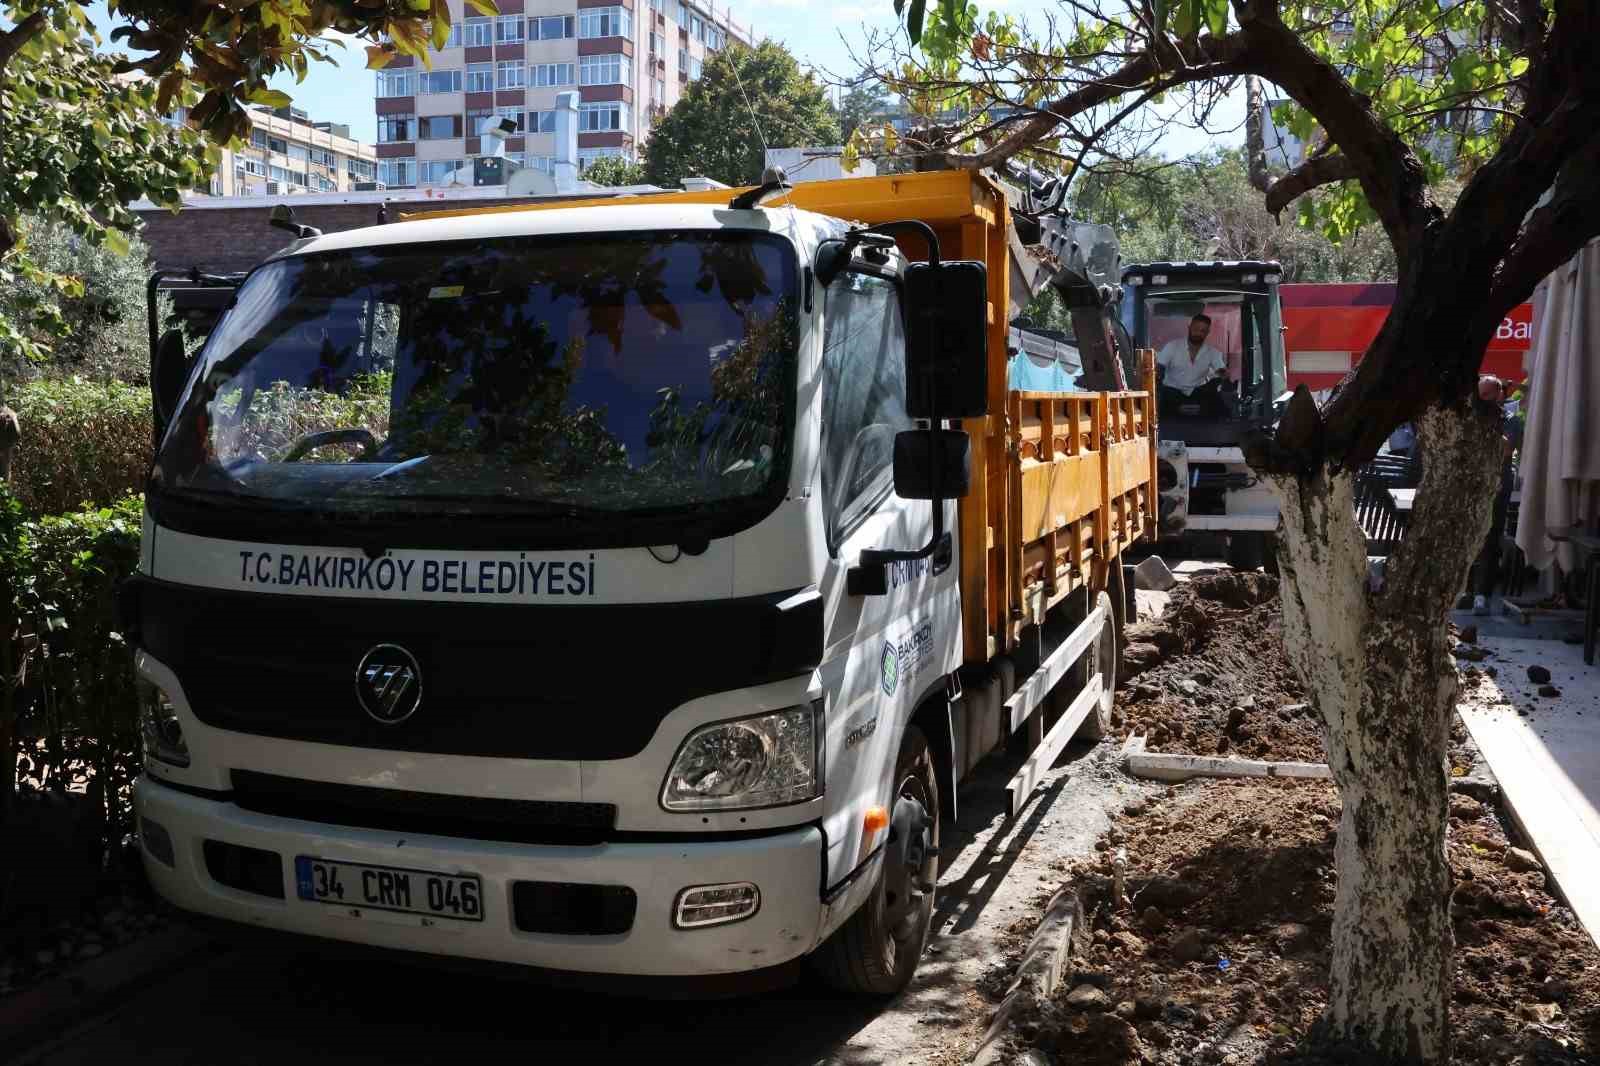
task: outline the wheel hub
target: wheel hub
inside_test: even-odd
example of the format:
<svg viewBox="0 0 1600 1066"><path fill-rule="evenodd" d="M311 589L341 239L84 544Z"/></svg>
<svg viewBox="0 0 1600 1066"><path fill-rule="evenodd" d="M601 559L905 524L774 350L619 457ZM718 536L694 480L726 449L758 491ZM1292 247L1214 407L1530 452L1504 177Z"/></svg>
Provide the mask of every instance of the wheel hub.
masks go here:
<svg viewBox="0 0 1600 1066"><path fill-rule="evenodd" d="M908 935L914 927L918 910L931 886L924 881L923 868L934 849L931 834L934 821L920 800L911 796L901 796L895 802L885 856L885 919L898 938Z"/></svg>

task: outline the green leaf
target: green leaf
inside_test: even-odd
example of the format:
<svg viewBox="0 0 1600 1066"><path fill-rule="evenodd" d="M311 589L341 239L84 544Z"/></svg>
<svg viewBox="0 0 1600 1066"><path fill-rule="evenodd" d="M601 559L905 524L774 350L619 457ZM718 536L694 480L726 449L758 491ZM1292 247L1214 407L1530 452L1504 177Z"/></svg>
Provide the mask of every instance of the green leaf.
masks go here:
<svg viewBox="0 0 1600 1066"><path fill-rule="evenodd" d="M275 108L289 107L292 103L292 97L283 91L271 89L265 86L259 86L250 92L247 97L250 102L264 105Z"/></svg>
<svg viewBox="0 0 1600 1066"><path fill-rule="evenodd" d="M915 45L921 41L924 25L926 0L910 0L909 10L906 17L907 32L911 42Z"/></svg>

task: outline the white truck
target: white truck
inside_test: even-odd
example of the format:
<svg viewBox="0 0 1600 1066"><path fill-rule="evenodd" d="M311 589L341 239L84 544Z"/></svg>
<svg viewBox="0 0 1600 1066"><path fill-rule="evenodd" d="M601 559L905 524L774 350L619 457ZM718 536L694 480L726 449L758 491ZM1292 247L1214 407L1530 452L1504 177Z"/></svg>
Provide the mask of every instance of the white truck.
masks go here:
<svg viewBox="0 0 1600 1066"><path fill-rule="evenodd" d="M190 367L156 366L159 445L150 477L140 571L122 593L142 694L145 771L135 786L140 839L153 886L178 908L231 923L417 953L593 974L694 977L762 972L810 955L831 981L866 995L890 995L911 980L930 924L942 826L954 815L958 780L1009 738L1032 749L1012 784L1016 809L1073 733L1106 727L1114 676L1122 548L1154 531L1154 411L1149 390L1010 394L1005 389L1010 217L1001 189L981 174L940 173L459 212L326 235L293 223L299 239L250 273ZM1067 263L1060 280L1088 304L1116 286L1087 284ZM161 344L156 363L182 358L182 345Z"/></svg>

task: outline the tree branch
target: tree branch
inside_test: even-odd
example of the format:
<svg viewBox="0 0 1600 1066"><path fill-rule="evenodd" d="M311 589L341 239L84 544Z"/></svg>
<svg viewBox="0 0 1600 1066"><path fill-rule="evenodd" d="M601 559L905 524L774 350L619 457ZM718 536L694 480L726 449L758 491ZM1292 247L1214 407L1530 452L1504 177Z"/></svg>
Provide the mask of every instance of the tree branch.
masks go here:
<svg viewBox="0 0 1600 1066"><path fill-rule="evenodd" d="M41 9L27 16L12 29L0 34L0 74L2 74L9 62L25 43L44 27L46 16Z"/></svg>
<svg viewBox="0 0 1600 1066"><path fill-rule="evenodd" d="M1489 300L1477 316L1486 323L1479 328L1493 329L1513 307L1529 298L1539 283L1569 260L1591 240L1600 235L1600 197L1595 197L1592 177L1600 167L1600 135L1593 136L1584 150L1569 160L1553 188L1550 200L1530 213L1518 239L1506 255L1495 277Z"/></svg>
<svg viewBox="0 0 1600 1066"><path fill-rule="evenodd" d="M1300 196L1318 187L1359 177L1350 160L1342 154L1331 153L1312 157L1291 170L1266 190L1266 208L1277 220L1284 208Z"/></svg>
<svg viewBox="0 0 1600 1066"><path fill-rule="evenodd" d="M1259 79L1252 75L1246 75L1244 80L1247 101L1246 114L1246 154L1247 172L1250 184L1260 192L1267 193L1271 184L1267 169L1263 126L1266 119L1266 110Z"/></svg>

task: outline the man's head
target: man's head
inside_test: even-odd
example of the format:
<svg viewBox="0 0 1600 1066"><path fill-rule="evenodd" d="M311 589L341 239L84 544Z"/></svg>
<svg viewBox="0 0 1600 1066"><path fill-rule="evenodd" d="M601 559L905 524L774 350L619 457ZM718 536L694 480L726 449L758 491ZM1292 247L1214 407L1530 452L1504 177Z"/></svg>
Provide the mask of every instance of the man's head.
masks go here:
<svg viewBox="0 0 1600 1066"><path fill-rule="evenodd" d="M1500 404L1505 400L1505 386L1503 380L1495 376L1489 375L1480 376L1478 391L1480 399L1487 403Z"/></svg>
<svg viewBox="0 0 1600 1066"><path fill-rule="evenodd" d="M1194 316L1190 321L1188 339L1191 344L1199 345L1205 342L1211 329L1211 319L1206 315L1202 313Z"/></svg>

